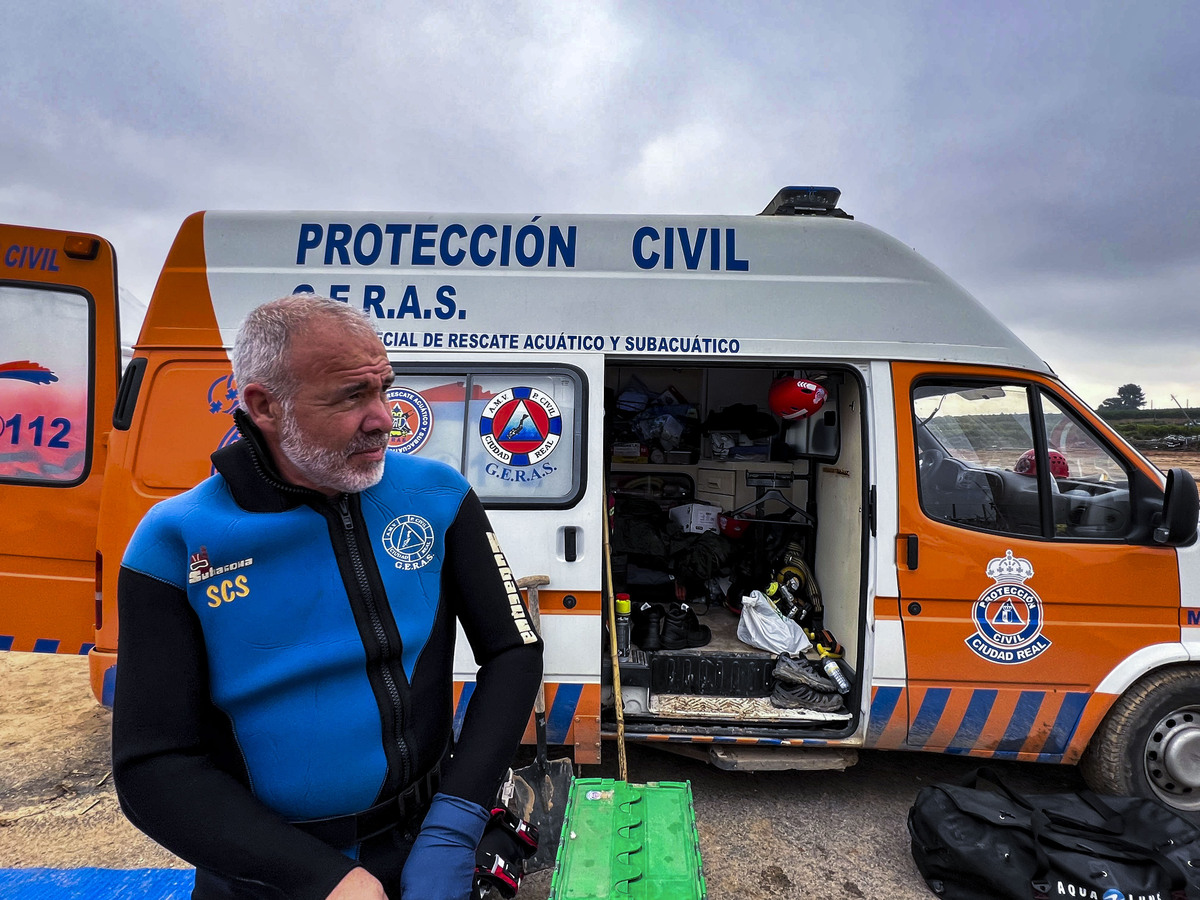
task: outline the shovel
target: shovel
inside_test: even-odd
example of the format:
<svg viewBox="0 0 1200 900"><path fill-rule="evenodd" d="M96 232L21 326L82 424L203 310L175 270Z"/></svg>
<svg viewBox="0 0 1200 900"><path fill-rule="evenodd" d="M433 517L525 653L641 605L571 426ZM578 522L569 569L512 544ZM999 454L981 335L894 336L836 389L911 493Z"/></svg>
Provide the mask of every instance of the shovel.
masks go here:
<svg viewBox="0 0 1200 900"><path fill-rule="evenodd" d="M572 762L569 758L547 760L546 706L543 677L534 706L534 719L536 735L536 755L534 763L513 771L514 794L508 806L515 813L538 828L538 850L524 863L527 874L553 867L563 825L569 792L573 777ZM528 610L536 630L541 634L537 589L549 583L548 576L528 576L518 580L517 587L527 592Z"/></svg>

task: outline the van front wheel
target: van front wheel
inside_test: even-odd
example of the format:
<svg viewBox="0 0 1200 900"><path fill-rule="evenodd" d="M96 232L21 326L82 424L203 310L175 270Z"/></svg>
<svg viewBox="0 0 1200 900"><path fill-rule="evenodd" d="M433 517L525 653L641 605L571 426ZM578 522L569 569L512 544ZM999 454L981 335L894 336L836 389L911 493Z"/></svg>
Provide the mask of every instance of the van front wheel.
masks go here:
<svg viewBox="0 0 1200 900"><path fill-rule="evenodd" d="M1200 671L1190 668L1171 668L1152 674L1130 688L1114 705L1093 737L1080 763L1081 773L1096 792L1156 798L1193 819L1200 815Z"/></svg>

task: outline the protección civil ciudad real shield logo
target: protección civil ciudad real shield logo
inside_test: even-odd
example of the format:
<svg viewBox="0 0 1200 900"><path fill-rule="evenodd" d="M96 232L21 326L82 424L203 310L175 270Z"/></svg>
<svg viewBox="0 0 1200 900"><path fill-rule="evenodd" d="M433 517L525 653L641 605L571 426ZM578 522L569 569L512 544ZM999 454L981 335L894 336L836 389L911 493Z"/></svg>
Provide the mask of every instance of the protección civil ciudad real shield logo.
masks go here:
<svg viewBox="0 0 1200 900"><path fill-rule="evenodd" d="M1013 555L1010 548L1004 557L993 558L984 570L994 583L981 594L973 605L972 616L977 631L966 639L966 644L975 654L988 661L1008 665L1024 663L1034 659L1050 647L1052 642L1041 634L1044 620L1042 601L1036 592L1025 584L1035 573L1030 561Z"/></svg>

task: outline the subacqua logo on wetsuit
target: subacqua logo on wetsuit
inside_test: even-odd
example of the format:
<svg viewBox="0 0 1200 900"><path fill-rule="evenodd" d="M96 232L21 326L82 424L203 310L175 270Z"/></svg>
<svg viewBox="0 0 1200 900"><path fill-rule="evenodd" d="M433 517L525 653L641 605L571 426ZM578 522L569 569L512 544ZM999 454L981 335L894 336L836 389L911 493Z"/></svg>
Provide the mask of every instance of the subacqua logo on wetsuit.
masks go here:
<svg viewBox="0 0 1200 900"><path fill-rule="evenodd" d="M391 521L384 531L381 540L384 550L396 560L395 568L405 570L414 570L422 568L433 560L435 540L433 526L421 516L409 514L397 517Z"/></svg>

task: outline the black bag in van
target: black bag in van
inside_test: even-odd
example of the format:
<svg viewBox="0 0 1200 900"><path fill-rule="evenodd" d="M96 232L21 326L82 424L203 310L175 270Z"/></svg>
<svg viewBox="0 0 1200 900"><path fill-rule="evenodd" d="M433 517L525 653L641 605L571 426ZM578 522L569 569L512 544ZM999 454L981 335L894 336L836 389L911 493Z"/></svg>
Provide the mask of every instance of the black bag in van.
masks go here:
<svg viewBox="0 0 1200 900"><path fill-rule="evenodd" d="M1114 900L1200 900L1200 829L1155 800L1129 797L1100 797L1086 790L1068 794L1022 795L1011 789L991 770L983 767L969 774L960 784L935 784L921 789L907 817L913 857L929 888L947 900L1055 900L1059 898Z"/></svg>

